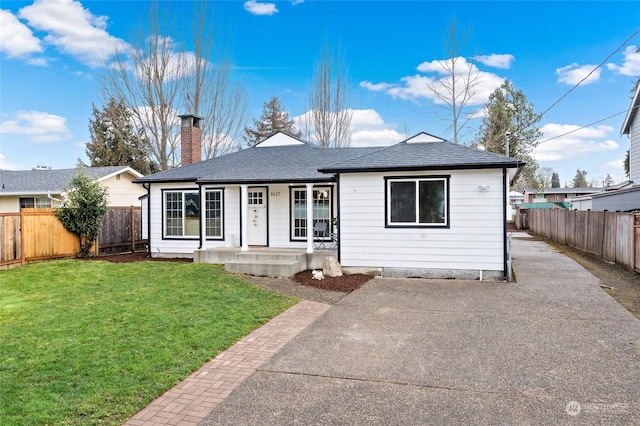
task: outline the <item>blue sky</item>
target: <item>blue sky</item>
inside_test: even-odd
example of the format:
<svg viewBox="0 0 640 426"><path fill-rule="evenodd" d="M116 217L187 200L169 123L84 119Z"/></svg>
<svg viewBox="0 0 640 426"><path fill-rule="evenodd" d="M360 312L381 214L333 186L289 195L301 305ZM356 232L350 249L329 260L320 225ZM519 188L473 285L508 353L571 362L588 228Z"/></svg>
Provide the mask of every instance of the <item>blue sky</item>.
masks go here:
<svg viewBox="0 0 640 426"><path fill-rule="evenodd" d="M571 181L577 168L588 170L588 178L600 182L609 172L617 182L623 180L622 161L630 142L619 131L630 102L631 83L640 75L640 33L640 8L637 1L572 1L568 2L514 1L487 2L377 1L230 1L213 2L215 31L221 41L228 43L233 61L233 77L244 86L249 98L248 119L259 116L264 102L274 95L279 97L292 117L304 114L312 79L312 68L324 40L341 45L349 65L353 114L352 145L388 145L420 131L451 139L447 124L435 115L444 113L426 88L426 82L442 77L432 71L436 62L447 58L442 41L454 16L461 29L470 29L470 39L462 55L482 77L477 108L481 107L488 95L506 78L533 103L537 112L545 111L592 71L592 75L545 114L540 124L544 135L535 155L541 166L557 170L563 183ZM126 43L135 26L148 13L149 1L79 1L66 0L2 1L0 10L0 169L29 169L41 164L58 168L74 167L79 157L86 161L83 144L89 140L88 126L92 102L98 104L98 77L114 43ZM160 2L174 10L178 25L175 34L168 34L181 43L180 35L193 19L193 7L186 1ZM473 132L464 140L471 142Z"/></svg>

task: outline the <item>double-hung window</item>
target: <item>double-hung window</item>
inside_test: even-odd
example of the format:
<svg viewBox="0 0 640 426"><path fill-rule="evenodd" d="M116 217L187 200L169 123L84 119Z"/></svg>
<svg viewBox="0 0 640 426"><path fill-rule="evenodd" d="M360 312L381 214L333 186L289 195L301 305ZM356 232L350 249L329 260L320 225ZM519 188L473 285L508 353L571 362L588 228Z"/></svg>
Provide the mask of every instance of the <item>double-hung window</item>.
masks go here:
<svg viewBox="0 0 640 426"><path fill-rule="evenodd" d="M410 177L386 178L386 227L449 227L449 188L449 176L435 176L433 177Z"/></svg>
<svg viewBox="0 0 640 426"><path fill-rule="evenodd" d="M164 237L171 238L196 238L200 236L200 228L201 206L200 195L197 190L189 190L185 191L165 191L163 194L164 210ZM221 189L206 190L204 199L205 209L205 233L207 238L222 238L223 234L223 193Z"/></svg>
<svg viewBox="0 0 640 426"><path fill-rule="evenodd" d="M291 240L306 240L307 234L307 199L306 188L291 188L291 206L292 210L291 215ZM327 230L331 230L332 208L332 196L331 187L324 187L320 188L314 188L312 193L313 225L319 222L327 222Z"/></svg>

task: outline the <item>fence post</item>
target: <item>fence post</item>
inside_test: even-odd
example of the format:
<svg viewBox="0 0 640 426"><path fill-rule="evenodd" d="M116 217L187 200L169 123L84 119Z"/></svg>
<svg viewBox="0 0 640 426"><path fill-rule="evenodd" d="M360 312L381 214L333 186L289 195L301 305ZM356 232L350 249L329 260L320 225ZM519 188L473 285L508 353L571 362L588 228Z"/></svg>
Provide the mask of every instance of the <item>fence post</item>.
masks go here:
<svg viewBox="0 0 640 426"><path fill-rule="evenodd" d="M633 258L632 265L632 270L636 272L638 266L636 262L638 258L637 253L636 255L637 245L636 231L637 225L636 223L639 216L635 213L634 216L632 223L631 235L632 239L632 254Z"/></svg>
<svg viewBox="0 0 640 426"><path fill-rule="evenodd" d="M21 264L24 265L26 264L25 251L25 240L24 221L25 213L23 209L20 209L20 229L21 247L21 251L20 255L21 259Z"/></svg>
<svg viewBox="0 0 640 426"><path fill-rule="evenodd" d="M131 237L132 249L132 253L135 252L135 243L136 245L135 236L135 214L134 207L130 205L131 217Z"/></svg>

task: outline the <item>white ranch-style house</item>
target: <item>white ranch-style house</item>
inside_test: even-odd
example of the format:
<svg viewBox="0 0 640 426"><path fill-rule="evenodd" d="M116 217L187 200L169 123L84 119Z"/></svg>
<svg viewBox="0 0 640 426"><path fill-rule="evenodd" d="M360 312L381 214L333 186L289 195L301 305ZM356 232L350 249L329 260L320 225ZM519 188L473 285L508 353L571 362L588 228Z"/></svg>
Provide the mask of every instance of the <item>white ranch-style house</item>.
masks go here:
<svg viewBox="0 0 640 426"><path fill-rule="evenodd" d="M286 276L305 269L315 268L332 249L345 270L372 270L385 276L487 279L505 279L507 266L506 198L510 182L524 165L515 159L455 144L426 133L420 133L402 142L387 147L322 148L279 132L253 147L209 160L199 161L200 137L199 118L182 115L183 166L137 179L148 190L143 202L143 217L147 222L150 255L160 257L195 256L195 261L224 263L228 270L263 275ZM275 267L252 269L251 265L263 262Z"/></svg>

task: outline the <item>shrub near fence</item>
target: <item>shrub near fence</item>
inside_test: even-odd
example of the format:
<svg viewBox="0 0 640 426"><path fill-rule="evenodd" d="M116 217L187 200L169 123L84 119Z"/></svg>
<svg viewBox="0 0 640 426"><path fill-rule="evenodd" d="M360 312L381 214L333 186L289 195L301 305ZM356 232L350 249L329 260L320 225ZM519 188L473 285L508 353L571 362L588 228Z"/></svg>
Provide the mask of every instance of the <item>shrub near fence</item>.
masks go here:
<svg viewBox="0 0 640 426"><path fill-rule="evenodd" d="M31 261L65 257L74 257L79 250L79 243L76 235L66 230L55 215L53 209L22 209L20 213L0 213L0 268ZM110 251L119 249L130 250L144 246L145 242L141 237L141 215L139 206L127 208L110 208L103 222L103 227L97 243L99 248L94 247L93 251Z"/></svg>
<svg viewBox="0 0 640 426"><path fill-rule="evenodd" d="M530 229L537 234L557 242L563 243L598 256L608 261L617 263L631 270L640 271L640 215L631 213L611 212L603 212L551 209L529 209L528 214L528 224Z"/></svg>

